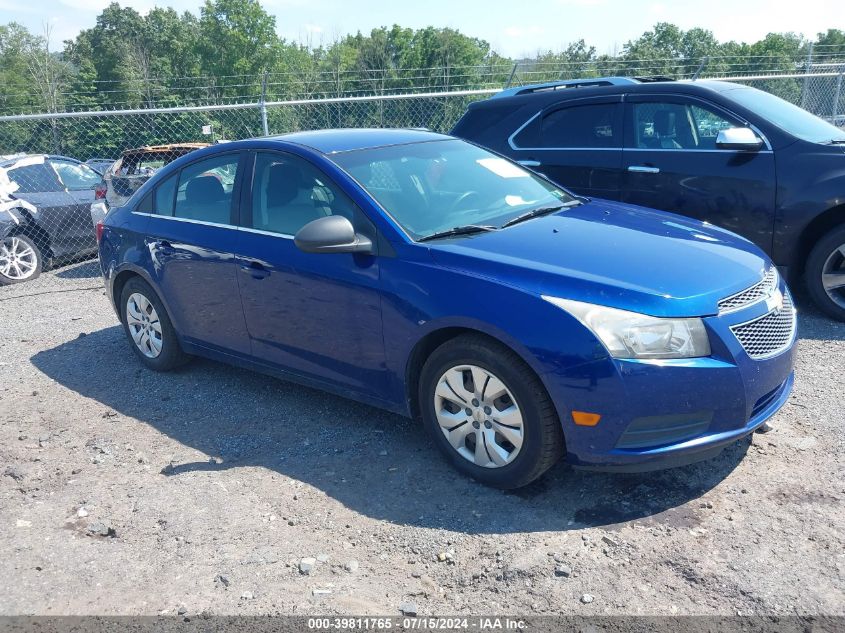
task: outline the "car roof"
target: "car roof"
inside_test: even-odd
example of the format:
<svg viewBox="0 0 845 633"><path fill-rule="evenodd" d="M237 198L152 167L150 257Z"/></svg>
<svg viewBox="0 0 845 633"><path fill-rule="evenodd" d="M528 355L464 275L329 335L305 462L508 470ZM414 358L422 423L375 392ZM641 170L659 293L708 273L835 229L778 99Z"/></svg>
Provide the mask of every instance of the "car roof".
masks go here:
<svg viewBox="0 0 845 633"><path fill-rule="evenodd" d="M274 140L294 143L305 146L322 153L328 154L396 145L452 139L453 137L421 129L369 128L343 128L298 132L269 137L263 140Z"/></svg>
<svg viewBox="0 0 845 633"><path fill-rule="evenodd" d="M177 143L145 146L137 148L127 149L122 152L122 157L133 157L148 154L154 154L183 151L188 152L207 147L211 144L203 142L188 142L186 143Z"/></svg>
<svg viewBox="0 0 845 633"><path fill-rule="evenodd" d="M673 80L663 77L648 78L616 77L604 77L594 79L572 80L522 86L501 91L488 99L474 102L469 105L469 110L504 107L520 107L527 104L540 104L545 105L577 98L628 93L641 94L669 92L696 95L703 95L709 92L723 92L739 88L749 88L745 85L715 80Z"/></svg>
<svg viewBox="0 0 845 633"><path fill-rule="evenodd" d="M0 167L9 168L16 163L24 159L39 157L45 160L61 160L79 163L81 163L81 161L71 157L59 155L32 153L28 154L24 153L22 154L17 154L0 156Z"/></svg>

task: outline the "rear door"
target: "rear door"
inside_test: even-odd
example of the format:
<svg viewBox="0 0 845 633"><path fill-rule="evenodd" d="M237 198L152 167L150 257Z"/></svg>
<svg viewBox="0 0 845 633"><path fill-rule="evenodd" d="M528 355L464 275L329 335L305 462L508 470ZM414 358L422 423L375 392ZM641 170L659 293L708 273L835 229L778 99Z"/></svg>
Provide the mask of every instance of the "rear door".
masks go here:
<svg viewBox="0 0 845 633"><path fill-rule="evenodd" d="M771 254L776 190L774 155L767 146L755 152L720 149L716 147L716 137L720 129L746 126L748 122L710 102L682 95L626 95L626 111L624 161L625 173L623 201L674 212L724 227L751 240Z"/></svg>
<svg viewBox="0 0 845 633"><path fill-rule="evenodd" d="M622 152L623 124L621 95L570 100L556 104L538 113L519 128L509 139L510 155L522 164L543 173L557 183L581 195L619 200L622 181Z"/></svg>
<svg viewBox="0 0 845 633"><path fill-rule="evenodd" d="M142 201L141 208L149 213L147 245L152 259L151 273L160 289L176 328L187 342L230 354L249 355L250 347L237 284L234 252L238 231L236 225L243 154L239 152L227 152L193 162L160 182L150 197Z"/></svg>

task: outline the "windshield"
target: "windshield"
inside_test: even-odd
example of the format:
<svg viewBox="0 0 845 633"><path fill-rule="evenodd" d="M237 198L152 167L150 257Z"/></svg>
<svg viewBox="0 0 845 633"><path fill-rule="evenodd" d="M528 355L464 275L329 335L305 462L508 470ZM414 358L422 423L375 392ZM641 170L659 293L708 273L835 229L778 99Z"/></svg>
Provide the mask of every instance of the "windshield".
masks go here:
<svg viewBox="0 0 845 633"><path fill-rule="evenodd" d="M492 225L499 227L506 222L534 208L558 206L574 200L571 195L518 165L468 143L456 139L393 146L340 153L332 156L333 160L357 180L413 239L417 239L457 227L469 225Z"/></svg>
<svg viewBox="0 0 845 633"><path fill-rule="evenodd" d="M845 141L845 132L824 120L799 107L769 93L751 88L729 90L725 94L743 106L794 136L809 142L822 143L833 141Z"/></svg>

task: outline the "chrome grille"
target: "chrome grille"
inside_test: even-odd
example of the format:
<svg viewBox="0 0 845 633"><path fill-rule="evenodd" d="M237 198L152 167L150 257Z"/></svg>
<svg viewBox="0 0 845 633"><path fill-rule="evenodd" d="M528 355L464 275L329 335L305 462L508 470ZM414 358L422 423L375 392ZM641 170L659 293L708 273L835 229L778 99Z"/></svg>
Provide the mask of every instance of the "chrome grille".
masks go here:
<svg viewBox="0 0 845 633"><path fill-rule="evenodd" d="M778 273L776 267L772 266L765 274L762 280L756 284L738 293L722 299L718 303L719 314L732 312L741 309L765 299L777 288L778 282Z"/></svg>
<svg viewBox="0 0 845 633"><path fill-rule="evenodd" d="M753 359L763 359L777 354L785 350L791 343L794 337L797 319L795 310L788 292L784 294L782 307L746 323L735 325L730 328L748 355Z"/></svg>

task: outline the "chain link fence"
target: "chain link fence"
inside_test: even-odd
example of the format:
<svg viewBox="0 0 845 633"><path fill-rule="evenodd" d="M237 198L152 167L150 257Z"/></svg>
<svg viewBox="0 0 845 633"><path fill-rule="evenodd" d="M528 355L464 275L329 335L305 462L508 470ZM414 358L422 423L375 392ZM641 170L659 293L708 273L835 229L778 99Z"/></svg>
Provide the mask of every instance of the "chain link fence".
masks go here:
<svg viewBox="0 0 845 633"><path fill-rule="evenodd" d="M72 112L0 116L0 298L27 294L47 285L54 287L65 279L90 279L97 283L95 223L111 205L122 204L157 169L181 155L206 144L309 129L355 127L420 127L447 132L473 101L487 98L498 89L473 90L275 101L135 110ZM749 74L717 79L734 81L771 92L841 126L845 125L845 63L817 65L802 73L758 76ZM529 70L520 77L513 72L507 81L524 84L546 78Z"/></svg>

